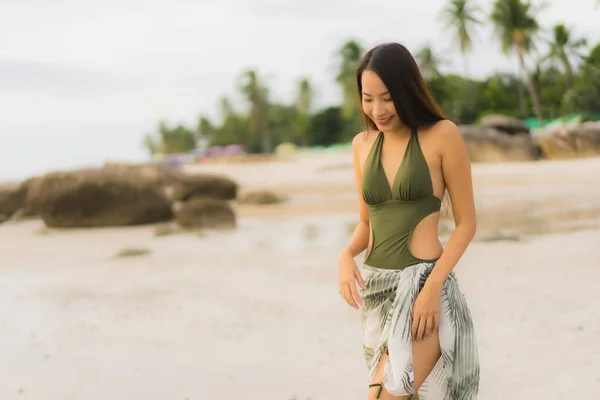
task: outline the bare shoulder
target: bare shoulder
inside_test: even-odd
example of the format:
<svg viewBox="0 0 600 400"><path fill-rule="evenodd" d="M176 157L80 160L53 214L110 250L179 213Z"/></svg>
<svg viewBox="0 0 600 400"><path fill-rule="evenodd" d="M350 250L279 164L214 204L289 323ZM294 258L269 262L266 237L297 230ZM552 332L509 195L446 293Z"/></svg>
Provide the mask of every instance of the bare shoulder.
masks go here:
<svg viewBox="0 0 600 400"><path fill-rule="evenodd" d="M355 146L361 146L368 142L372 135L372 132L368 131L363 131L356 134L352 141L352 145Z"/></svg>
<svg viewBox="0 0 600 400"><path fill-rule="evenodd" d="M376 136L376 134L372 131L362 131L355 135L352 141L352 145L353 149L357 154L361 154L364 148L370 148Z"/></svg>
<svg viewBox="0 0 600 400"><path fill-rule="evenodd" d="M435 142L439 144L439 152L442 156L450 152L455 152L463 149L465 145L460 130L456 124L450 120L442 120L430 126L431 135L435 138Z"/></svg>
<svg viewBox="0 0 600 400"><path fill-rule="evenodd" d="M362 131L355 135L352 141L352 145L354 149L360 148L366 137L367 131Z"/></svg>
<svg viewBox="0 0 600 400"><path fill-rule="evenodd" d="M425 126L419 129L420 133L427 137L435 138L435 140L450 138L460 136L460 132L458 128L455 123L450 120L445 119L434 123L430 125Z"/></svg>
<svg viewBox="0 0 600 400"><path fill-rule="evenodd" d="M455 123L450 120L445 119L437 122L430 127L431 131L438 139L445 140L453 140L462 139L459 128Z"/></svg>

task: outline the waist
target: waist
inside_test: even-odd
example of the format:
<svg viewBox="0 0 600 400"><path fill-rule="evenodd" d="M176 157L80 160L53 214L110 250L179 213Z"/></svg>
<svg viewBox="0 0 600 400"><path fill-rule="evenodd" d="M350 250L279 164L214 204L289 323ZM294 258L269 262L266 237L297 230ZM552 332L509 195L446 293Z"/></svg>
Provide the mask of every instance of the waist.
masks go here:
<svg viewBox="0 0 600 400"><path fill-rule="evenodd" d="M434 197L433 200L423 199L427 201L410 202L390 201L376 205L368 205L371 233L377 240L387 240L394 237L401 237L402 235L411 234L426 217L439 211L441 207Z"/></svg>
<svg viewBox="0 0 600 400"><path fill-rule="evenodd" d="M426 198L418 201L405 202L392 200L378 205L368 206L371 225L371 243L364 261L376 267L384 269L403 269L410 265L422 262L435 262L440 257L430 258L419 258L411 253L411 239L416 228L424 218L440 210L440 204L437 198ZM437 233L437 228L435 234L437 241Z"/></svg>
<svg viewBox="0 0 600 400"><path fill-rule="evenodd" d="M363 263L372 267L385 270L402 270L412 265L423 263L436 263L439 257L428 259L416 257L412 253L407 247L387 248L378 247L371 250L364 260Z"/></svg>

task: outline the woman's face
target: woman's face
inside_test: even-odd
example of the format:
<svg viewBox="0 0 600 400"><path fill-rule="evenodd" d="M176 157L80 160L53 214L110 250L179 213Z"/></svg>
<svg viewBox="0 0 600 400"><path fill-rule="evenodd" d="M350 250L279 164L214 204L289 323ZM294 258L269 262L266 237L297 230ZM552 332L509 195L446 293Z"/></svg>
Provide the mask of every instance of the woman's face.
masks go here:
<svg viewBox="0 0 600 400"><path fill-rule="evenodd" d="M365 114L374 122L378 129L383 132L396 130L400 128L401 124L391 97L386 86L375 72L368 70L364 70L361 77L362 87L362 107Z"/></svg>

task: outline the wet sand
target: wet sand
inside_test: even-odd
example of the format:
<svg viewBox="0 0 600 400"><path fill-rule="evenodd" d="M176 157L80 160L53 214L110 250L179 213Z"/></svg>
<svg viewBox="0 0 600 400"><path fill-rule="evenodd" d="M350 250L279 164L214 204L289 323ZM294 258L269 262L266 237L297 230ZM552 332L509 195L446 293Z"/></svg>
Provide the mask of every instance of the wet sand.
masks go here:
<svg viewBox="0 0 600 400"><path fill-rule="evenodd" d="M85 399L251 399L272 400L366 399L366 375L357 313L337 295L336 254L347 241L356 217L351 172L344 154L269 165L216 165L193 167L198 170L222 171L242 181L242 190L260 187L273 188L293 197L282 206L239 207L239 227L234 231L154 237L153 227L58 231L44 229L40 220L0 225L0 355L0 399ZM474 173L480 223L485 225L455 270L470 305L476 327L482 366L481 399L529 398L534 399L594 398L600 391L600 297L597 293L600 270L598 210L600 158L556 163L475 165ZM115 257L124 248L149 249L148 256Z"/></svg>

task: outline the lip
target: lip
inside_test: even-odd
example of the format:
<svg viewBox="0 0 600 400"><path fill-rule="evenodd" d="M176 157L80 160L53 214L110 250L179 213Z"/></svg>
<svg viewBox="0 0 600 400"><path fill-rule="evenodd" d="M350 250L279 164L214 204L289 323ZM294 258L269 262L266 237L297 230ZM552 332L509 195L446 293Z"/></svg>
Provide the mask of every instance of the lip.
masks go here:
<svg viewBox="0 0 600 400"><path fill-rule="evenodd" d="M393 117L394 116L390 116L389 118L382 120L377 119L376 121L378 125L384 126L389 124L392 121Z"/></svg>

